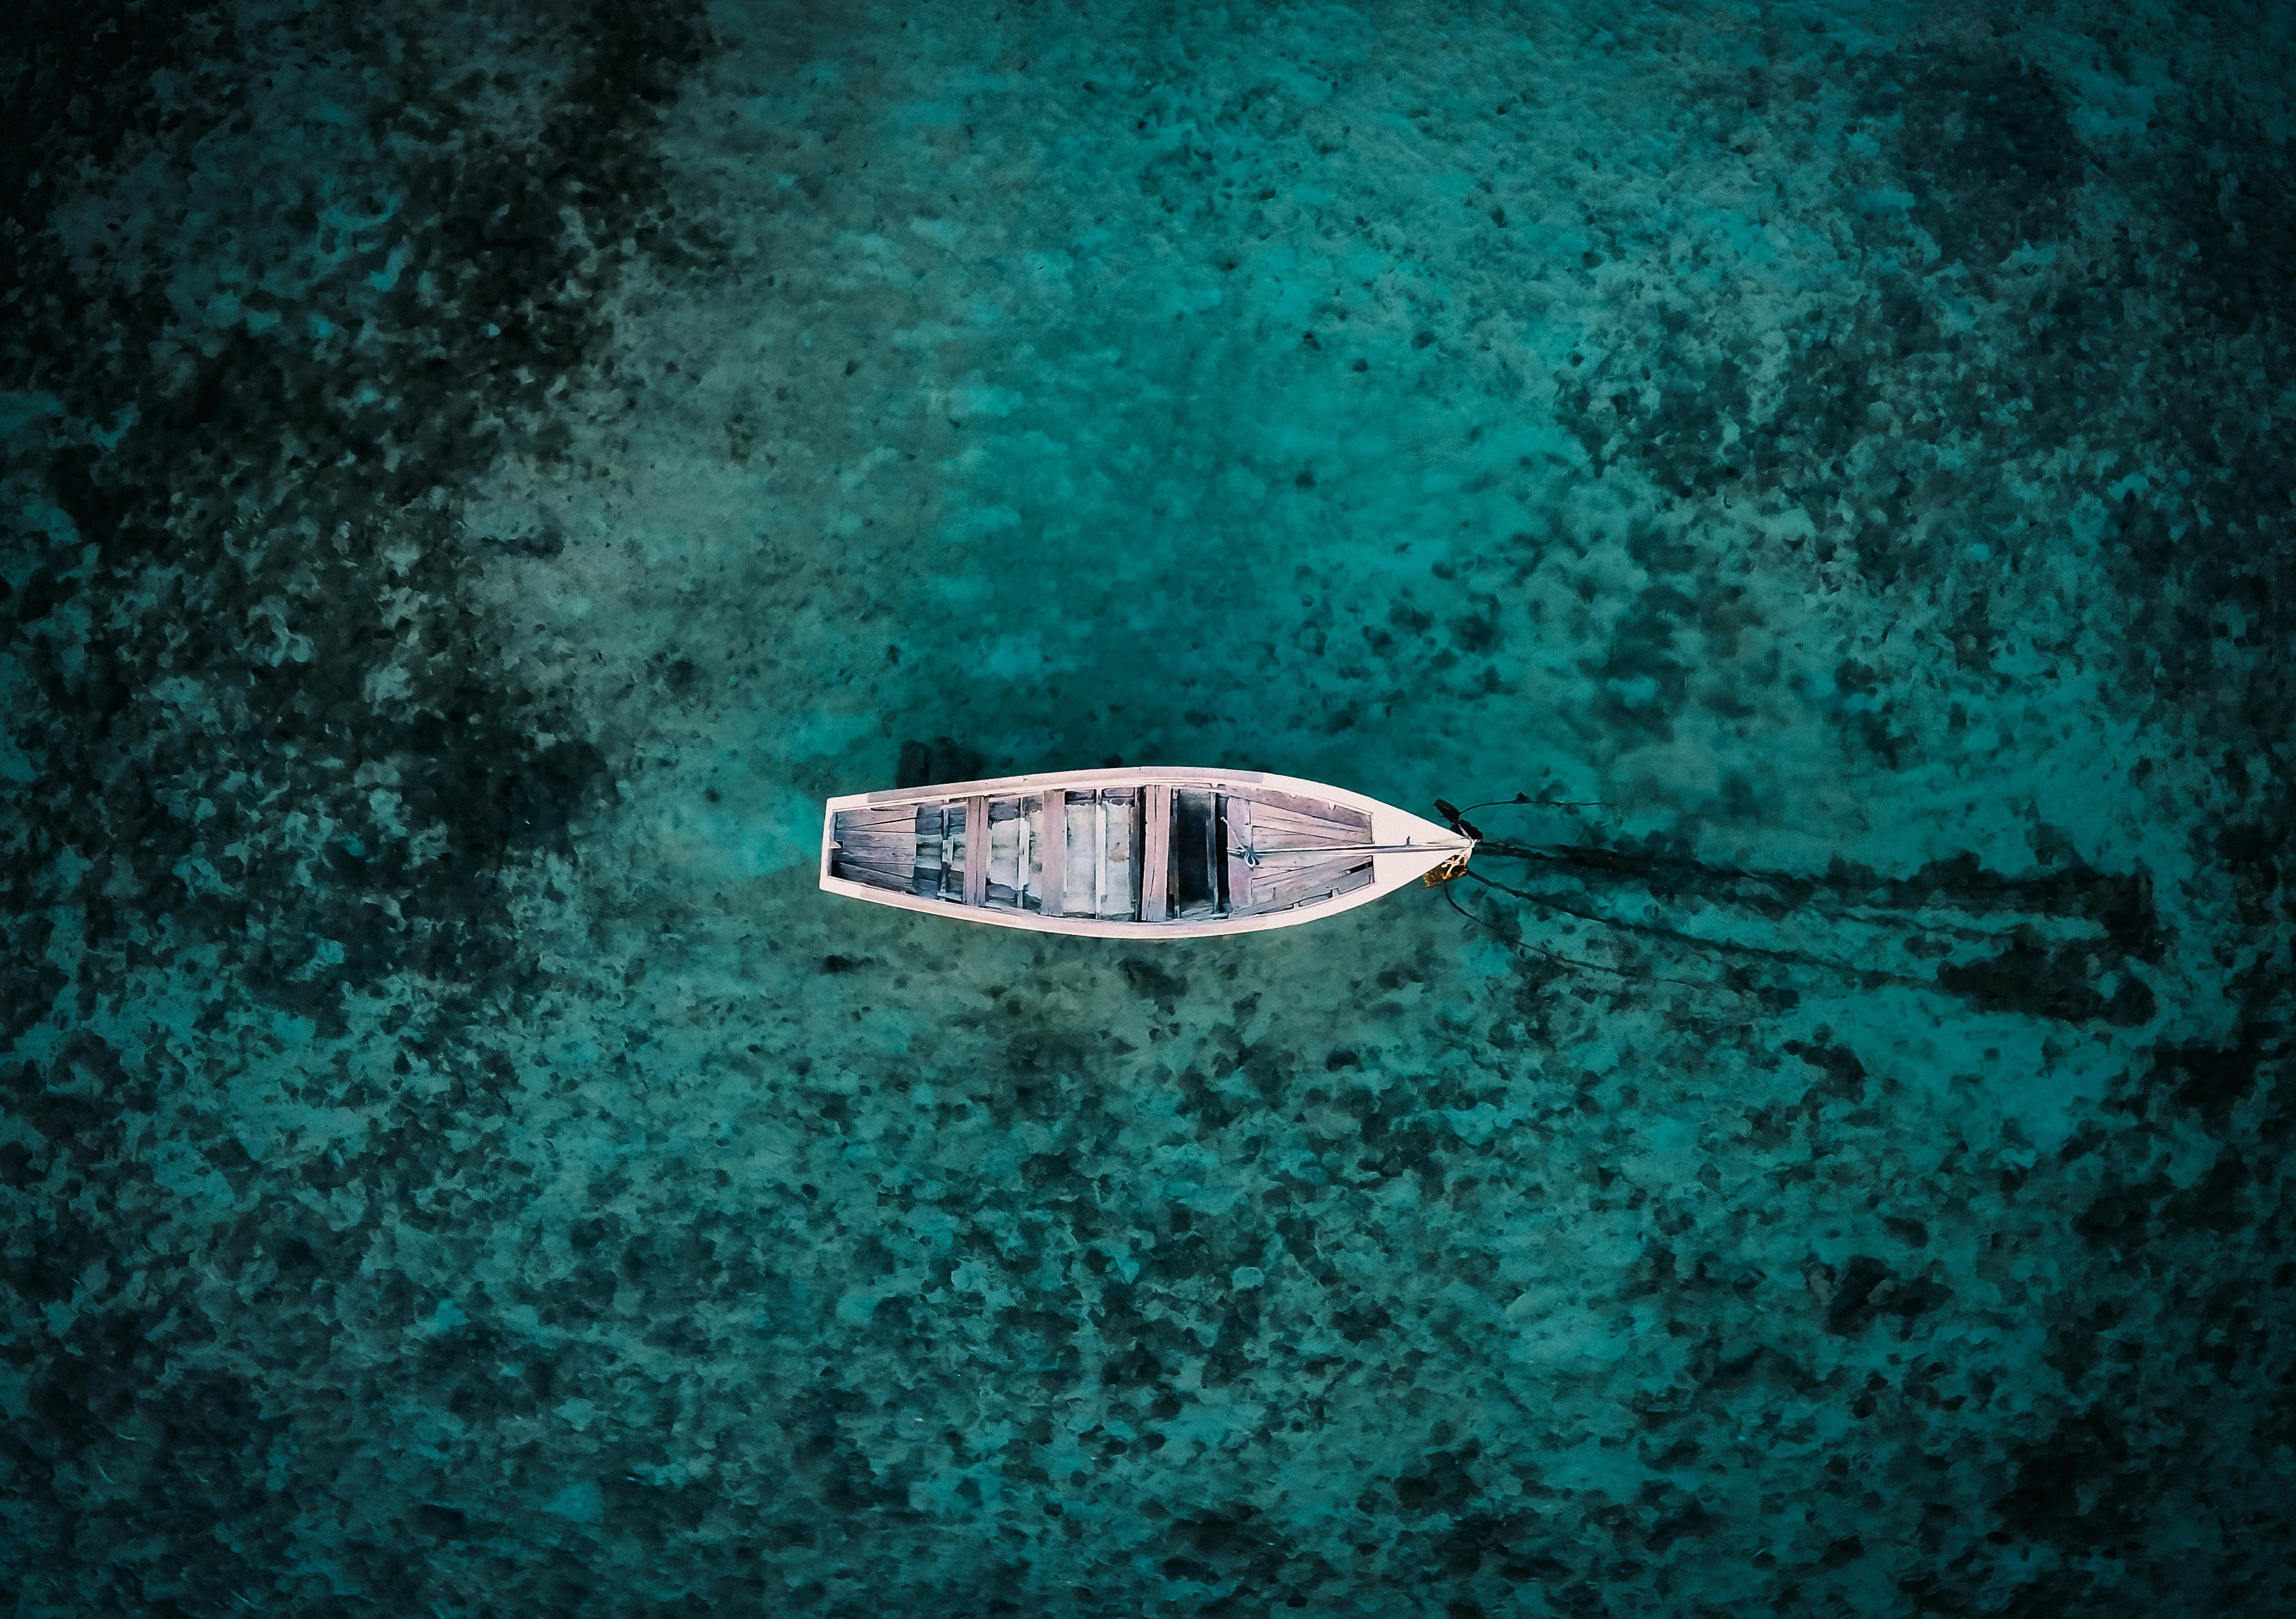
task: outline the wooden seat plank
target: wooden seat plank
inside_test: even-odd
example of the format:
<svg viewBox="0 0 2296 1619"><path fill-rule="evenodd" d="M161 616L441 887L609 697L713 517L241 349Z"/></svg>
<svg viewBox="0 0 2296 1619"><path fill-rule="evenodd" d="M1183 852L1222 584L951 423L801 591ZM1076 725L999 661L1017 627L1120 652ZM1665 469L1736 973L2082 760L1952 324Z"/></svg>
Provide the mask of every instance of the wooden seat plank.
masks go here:
<svg viewBox="0 0 2296 1619"><path fill-rule="evenodd" d="M986 903L988 872L990 847L989 819L989 800L984 796L964 800L964 904L974 907Z"/></svg>
<svg viewBox="0 0 2296 1619"><path fill-rule="evenodd" d="M987 823L988 836L985 902L1009 906L1017 903L1014 896L1025 883L1027 823L1022 800L1015 796L988 800Z"/></svg>
<svg viewBox="0 0 2296 1619"><path fill-rule="evenodd" d="M1168 785L1152 784L1144 791L1144 848L1141 863L1141 920L1156 922L1167 921L1172 815L1172 790Z"/></svg>
<svg viewBox="0 0 2296 1619"><path fill-rule="evenodd" d="M1232 793L1223 800L1222 810L1226 827L1226 878L1229 914L1239 914L1249 907L1253 870L1242 852L1256 836L1250 800Z"/></svg>
<svg viewBox="0 0 2296 1619"><path fill-rule="evenodd" d="M1032 838L1030 824L1028 818L1026 802L1024 799L1020 804L1018 837L1016 845L1013 888L1010 901L1016 908L1025 908L1025 898L1029 884Z"/></svg>
<svg viewBox="0 0 2296 1619"><path fill-rule="evenodd" d="M1066 791L1053 788L1043 794L1040 868L1041 872L1040 914L1047 916L1063 916L1068 864Z"/></svg>
<svg viewBox="0 0 2296 1619"><path fill-rule="evenodd" d="M1092 915L1103 917L1108 915L1106 903L1108 883L1109 848L1111 835L1108 793L1095 793L1092 820Z"/></svg>

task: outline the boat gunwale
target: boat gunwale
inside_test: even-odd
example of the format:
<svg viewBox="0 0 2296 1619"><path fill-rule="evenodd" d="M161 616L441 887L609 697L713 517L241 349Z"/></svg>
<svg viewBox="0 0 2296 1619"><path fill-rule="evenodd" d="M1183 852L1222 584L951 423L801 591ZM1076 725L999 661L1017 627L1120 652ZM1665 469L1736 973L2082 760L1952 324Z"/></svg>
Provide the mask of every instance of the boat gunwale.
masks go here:
<svg viewBox="0 0 2296 1619"><path fill-rule="evenodd" d="M1047 772L843 795L826 801L818 879L821 890L878 905L1035 933L1136 940L1225 936L1292 926L1349 911L1403 887L1472 845L1472 840L1367 795L1304 778L1253 771L1142 766ZM1357 810L1371 818L1376 851L1368 851L1374 879L1362 887L1325 899L1259 914L1160 921L1069 916L987 906L965 906L938 896L923 896L863 884L832 875L836 817L841 810L1013 796L1079 787L1154 785L1261 789ZM1432 836L1423 845L1413 840L1421 829Z"/></svg>
<svg viewBox="0 0 2296 1619"><path fill-rule="evenodd" d="M1203 770L1173 767L1114 767L1066 771L1039 772L1019 776L886 790L830 799L832 809L939 801L946 797L1007 796L1055 786L1201 784L1212 785L1231 782L1245 785L1287 785L1276 790L1288 791L1292 785L1313 788L1316 795L1341 794L1344 791L1297 778L1240 770ZM1367 809L1374 801L1364 799L1348 807ZM1361 799L1361 795L1343 794L1349 800Z"/></svg>

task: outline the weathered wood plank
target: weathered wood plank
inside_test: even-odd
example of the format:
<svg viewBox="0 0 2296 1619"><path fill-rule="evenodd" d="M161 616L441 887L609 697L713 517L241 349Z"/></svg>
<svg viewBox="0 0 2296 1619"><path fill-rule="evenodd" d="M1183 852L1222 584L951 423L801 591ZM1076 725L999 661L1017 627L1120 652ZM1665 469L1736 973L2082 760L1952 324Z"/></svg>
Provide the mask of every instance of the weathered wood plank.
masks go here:
<svg viewBox="0 0 2296 1619"><path fill-rule="evenodd" d="M1265 826L1298 826L1301 829L1333 838L1362 838L1362 832L1334 820L1324 820L1318 815L1301 815L1287 809L1278 809L1273 804L1259 804L1259 825Z"/></svg>
<svg viewBox="0 0 2296 1619"><path fill-rule="evenodd" d="M985 900L990 902L1011 903L1010 897L1021 887L1024 875L1021 869L1027 823L1017 798L988 800L987 823L988 842ZM999 901L997 895L1000 890L1007 898Z"/></svg>
<svg viewBox="0 0 2296 1619"><path fill-rule="evenodd" d="M1251 913L1279 908L1310 899L1351 890L1371 881L1371 864L1351 865L1347 856L1305 868L1286 868L1279 874L1269 874L1264 867L1256 871L1249 907ZM1349 881L1360 874L1360 881Z"/></svg>
<svg viewBox="0 0 2296 1619"><path fill-rule="evenodd" d="M915 874L917 863L913 847L892 848L848 844L832 852L833 863L865 866L901 875L905 879Z"/></svg>
<svg viewBox="0 0 2296 1619"><path fill-rule="evenodd" d="M947 805L933 801L914 807L914 831L917 842L916 885L919 891L940 898L947 898Z"/></svg>
<svg viewBox="0 0 2296 1619"><path fill-rule="evenodd" d="M1335 822L1366 833L1372 828L1369 816L1361 811L1320 800L1313 800L1265 787L1254 787L1249 794L1253 801L1277 810Z"/></svg>
<svg viewBox="0 0 2296 1619"><path fill-rule="evenodd" d="M1303 837L1295 831L1262 826L1255 828L1253 843L1250 851L1261 861L1305 859L1318 859L1338 858L1352 847L1360 847L1359 841L1353 844L1334 842Z"/></svg>
<svg viewBox="0 0 2296 1619"><path fill-rule="evenodd" d="M837 841L840 848L849 849L865 848L906 849L913 851L917 844L913 828L903 826L887 830L842 829Z"/></svg>
<svg viewBox="0 0 2296 1619"><path fill-rule="evenodd" d="M1142 793L1136 787L1109 787L1099 793L1099 867L1095 879L1095 914L1111 920L1138 919L1140 902L1140 856L1142 838Z"/></svg>
<svg viewBox="0 0 2296 1619"><path fill-rule="evenodd" d="M882 867L840 859L832 861L832 875L845 880L898 892L911 892L911 879L906 871Z"/></svg>
<svg viewBox="0 0 2296 1619"><path fill-rule="evenodd" d="M1226 876L1229 913L1238 914L1249 906L1253 871L1242 852L1250 846L1255 834L1250 800L1231 794L1223 801L1223 811L1226 824Z"/></svg>
<svg viewBox="0 0 2296 1619"><path fill-rule="evenodd" d="M1256 787L1266 779L1262 773L1231 769L1197 770L1173 768L1127 769L1119 767L1053 772L969 782L944 783L927 787L887 789L865 795L870 804L917 801L920 794L935 793L970 796L988 789L1040 791L1048 781L1087 792L1103 781L1124 782L1148 779L1184 782L1201 780Z"/></svg>
<svg viewBox="0 0 2296 1619"><path fill-rule="evenodd" d="M1144 788L1144 845L1141 863L1140 919L1159 923L1168 919L1172 809L1172 792L1170 786L1153 783Z"/></svg>
<svg viewBox="0 0 2296 1619"><path fill-rule="evenodd" d="M1064 915L1068 863L1066 793L1061 789L1049 789L1043 794L1040 914L1055 916Z"/></svg>
<svg viewBox="0 0 2296 1619"><path fill-rule="evenodd" d="M836 825L840 835L848 830L901 830L913 828L914 822L914 810L907 806L843 810L836 816Z"/></svg>
<svg viewBox="0 0 2296 1619"><path fill-rule="evenodd" d="M1079 795L1072 792L1069 802L1069 913L1073 916L1097 916L1097 897L1104 856L1100 838L1103 829L1104 808L1096 793Z"/></svg>
<svg viewBox="0 0 2296 1619"><path fill-rule="evenodd" d="M1348 864L1368 857L1343 853L1315 855L1303 852L1296 855L1262 854L1249 865L1249 881L1255 891L1279 881L1286 881L1303 873L1337 862Z"/></svg>
<svg viewBox="0 0 2296 1619"><path fill-rule="evenodd" d="M833 853L832 865L868 867L906 876L914 866L913 859L905 853L890 854L840 849Z"/></svg>
<svg viewBox="0 0 2296 1619"><path fill-rule="evenodd" d="M1373 867L1367 863L1361 867L1328 868L1276 884L1261 903L1264 908L1279 908L1324 899L1362 885L1371 880Z"/></svg>
<svg viewBox="0 0 2296 1619"><path fill-rule="evenodd" d="M965 847L964 874L964 904L977 907L986 902L988 873L990 854L989 800L983 796L966 800L964 806Z"/></svg>
<svg viewBox="0 0 2296 1619"><path fill-rule="evenodd" d="M1126 883L1125 913L1136 919L1140 916L1144 896L1142 885L1142 867L1146 833L1144 793L1136 790L1127 809L1128 851Z"/></svg>
<svg viewBox="0 0 2296 1619"><path fill-rule="evenodd" d="M1335 842L1361 842L1365 840L1365 829L1325 818L1304 815L1278 806L1259 805L1254 823L1263 828L1275 828Z"/></svg>
<svg viewBox="0 0 2296 1619"><path fill-rule="evenodd" d="M1033 840L1030 822L1027 813L1027 801L1021 801L1015 860L1014 892L1011 901L1016 908L1024 908L1029 883L1031 851Z"/></svg>
<svg viewBox="0 0 2296 1619"><path fill-rule="evenodd" d="M1092 876L1093 913L1096 917L1107 915L1108 860L1111 833L1108 799L1104 793L1095 793L1092 825L1093 859Z"/></svg>

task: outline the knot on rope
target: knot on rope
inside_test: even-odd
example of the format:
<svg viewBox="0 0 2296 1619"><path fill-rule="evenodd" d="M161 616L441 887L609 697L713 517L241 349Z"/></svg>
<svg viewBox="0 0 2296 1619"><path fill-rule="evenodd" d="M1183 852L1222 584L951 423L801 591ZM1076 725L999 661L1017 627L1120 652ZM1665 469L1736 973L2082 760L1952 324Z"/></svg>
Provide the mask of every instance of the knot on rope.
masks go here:
<svg viewBox="0 0 2296 1619"><path fill-rule="evenodd" d="M1471 846L1463 849L1441 864L1424 874L1422 879L1423 886L1433 887L1449 882L1465 874L1473 851Z"/></svg>

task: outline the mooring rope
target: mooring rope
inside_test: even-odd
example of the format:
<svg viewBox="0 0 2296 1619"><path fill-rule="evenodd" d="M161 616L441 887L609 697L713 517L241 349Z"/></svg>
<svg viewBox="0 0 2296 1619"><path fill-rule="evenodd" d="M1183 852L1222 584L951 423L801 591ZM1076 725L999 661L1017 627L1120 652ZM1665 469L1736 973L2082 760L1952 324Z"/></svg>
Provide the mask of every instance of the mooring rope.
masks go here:
<svg viewBox="0 0 2296 1619"><path fill-rule="evenodd" d="M1554 893L1518 888L1468 867L1473 856L1506 859L1649 881L1653 865L1734 882L1787 883L1793 880L1677 859L1653 859L1588 845L1546 847L1485 838L1463 810L1439 798L1434 807L1452 829L1474 841L1465 850L1422 879L1431 887L1464 875L1495 892L1553 912L1624 933L1778 966L1814 968L1841 974L1864 984L1936 989L1930 980L1805 951L1765 947L1704 936L1661 924L1637 921L1583 908ZM1561 956L1506 932L1463 906L1447 889L1446 898L1460 914L1509 942L1550 961L1621 975L1701 987L1730 988L1637 973ZM1539 801L1520 793L1513 799L1488 801L1467 807L1583 808L1608 806L1608 801ZM1780 909L1808 909L1781 899ZM1737 903L1761 909L1742 897Z"/></svg>
<svg viewBox="0 0 2296 1619"><path fill-rule="evenodd" d="M1459 901L1453 891L1447 887L1444 891L1445 899L1463 917L1493 933L1509 946L1523 950L1555 965L1601 973L1639 981L1669 982L1693 988L1721 988L1742 994L1732 986L1710 984L1634 971L1563 956L1531 943L1518 933L1510 933L1488 918L1476 915Z"/></svg>

